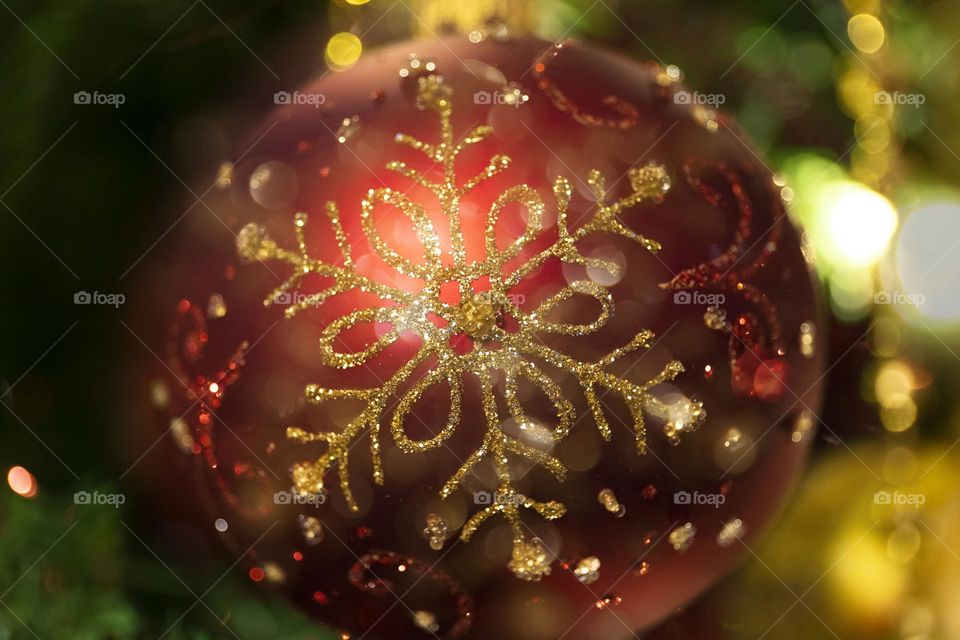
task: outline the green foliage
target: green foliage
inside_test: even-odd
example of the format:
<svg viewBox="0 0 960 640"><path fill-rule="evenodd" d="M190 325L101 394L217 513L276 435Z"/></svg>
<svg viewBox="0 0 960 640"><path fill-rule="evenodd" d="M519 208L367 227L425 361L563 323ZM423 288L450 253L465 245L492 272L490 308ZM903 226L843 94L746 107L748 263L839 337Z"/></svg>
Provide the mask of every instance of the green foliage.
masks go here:
<svg viewBox="0 0 960 640"><path fill-rule="evenodd" d="M128 532L123 510L107 505L75 505L71 496L40 495L28 501L5 489L0 492L0 584L7 593L0 592L0 639L67 638L74 640L153 640L165 631L169 640L198 640L236 638L265 638L289 640L325 640L335 635L320 628L279 599L266 596L263 591L246 584L240 568L227 573L228 566L219 562L203 580L171 574L184 568L167 568ZM199 605L191 592L202 595L213 581L218 581Z"/></svg>

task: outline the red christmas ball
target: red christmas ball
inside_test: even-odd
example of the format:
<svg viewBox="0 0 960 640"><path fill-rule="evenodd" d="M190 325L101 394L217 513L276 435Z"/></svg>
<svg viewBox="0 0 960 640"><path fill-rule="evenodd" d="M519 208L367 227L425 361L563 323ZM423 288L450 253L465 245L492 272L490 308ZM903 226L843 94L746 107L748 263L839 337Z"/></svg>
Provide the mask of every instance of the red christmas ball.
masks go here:
<svg viewBox="0 0 960 640"><path fill-rule="evenodd" d="M247 558L252 580L275 585L318 619L364 638L619 638L648 627L692 599L732 566L777 511L806 458L823 366L814 289L797 232L786 218L781 187L731 120L679 84L676 72L574 42L555 46L533 39L447 40L394 46L371 54L346 73L327 75L289 95L238 150L210 207L234 235L207 216L203 229L188 232L161 277L180 297L166 352L175 400L164 415L230 537Z"/></svg>

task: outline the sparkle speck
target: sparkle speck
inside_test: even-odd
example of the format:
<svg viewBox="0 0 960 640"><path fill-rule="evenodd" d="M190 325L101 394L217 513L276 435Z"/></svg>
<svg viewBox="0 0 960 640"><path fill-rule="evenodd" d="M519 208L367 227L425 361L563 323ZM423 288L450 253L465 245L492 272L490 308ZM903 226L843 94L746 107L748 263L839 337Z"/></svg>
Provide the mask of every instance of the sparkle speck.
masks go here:
<svg viewBox="0 0 960 640"><path fill-rule="evenodd" d="M596 609L603 609L617 607L622 603L622 597L612 594L606 594L595 603Z"/></svg>
<svg viewBox="0 0 960 640"><path fill-rule="evenodd" d="M688 522L677 527L671 531L668 537L668 541L675 551L682 553L689 549L694 542L697 531L696 527L690 522Z"/></svg>
<svg viewBox="0 0 960 640"><path fill-rule="evenodd" d="M361 128L359 115L354 115L354 116L344 118L340 126L337 131L337 139L339 143L343 144L358 134Z"/></svg>
<svg viewBox="0 0 960 640"><path fill-rule="evenodd" d="M267 581L274 583L281 583L285 581L286 575L282 568L274 562L266 562L263 566L264 576Z"/></svg>
<svg viewBox="0 0 960 640"><path fill-rule="evenodd" d="M791 435L791 441L797 445L807 439L809 435L813 430L815 425L813 413L808 410L804 409L800 413L796 419Z"/></svg>
<svg viewBox="0 0 960 640"><path fill-rule="evenodd" d="M720 547L725 548L730 546L744 535L745 531L745 527L741 519L737 518L736 519L726 522L717 537L717 543Z"/></svg>
<svg viewBox="0 0 960 640"><path fill-rule="evenodd" d="M229 162L224 162L219 166L217 174L216 185L217 189L225 189L231 185L233 180L233 165Z"/></svg>
<svg viewBox="0 0 960 640"><path fill-rule="evenodd" d="M150 394L151 404L157 409L163 409L168 406L170 399L170 392L166 384L162 380L156 379L150 382Z"/></svg>
<svg viewBox="0 0 960 640"><path fill-rule="evenodd" d="M705 325L711 330L722 331L729 330L729 324L727 318L726 311L721 308L711 306L707 308L703 316Z"/></svg>
<svg viewBox="0 0 960 640"><path fill-rule="evenodd" d="M803 322L800 327L800 350L802 355L806 358L812 358L814 355L814 345L816 332L815 325L811 322Z"/></svg>
<svg viewBox="0 0 960 640"><path fill-rule="evenodd" d="M724 437L723 447L728 450L735 453L740 451L745 443L746 439L740 430L736 428L729 428Z"/></svg>
<svg viewBox="0 0 960 640"><path fill-rule="evenodd" d="M539 541L535 540L519 542L513 546L511 559L507 567L520 579L528 581L538 581L544 576L549 575L551 571L549 553Z"/></svg>
<svg viewBox="0 0 960 640"><path fill-rule="evenodd" d="M591 584L599 579L599 572L601 564L600 560L594 556L590 556L580 560L574 569L574 573L579 581L584 584Z"/></svg>
<svg viewBox="0 0 960 640"><path fill-rule="evenodd" d="M181 418L173 418L170 423L169 430L171 436L176 444L183 452L188 453L193 452L194 440L190 432L190 428L185 420Z"/></svg>
<svg viewBox="0 0 960 640"><path fill-rule="evenodd" d="M207 317L211 319L216 319L224 317L227 313L227 307L222 295L218 293L214 293L209 296L206 311Z"/></svg>
<svg viewBox="0 0 960 640"><path fill-rule="evenodd" d="M306 543L310 545L315 545L321 543L323 536L323 530L322 525L318 518L311 516L306 516L300 515L299 522L302 534Z"/></svg>
<svg viewBox="0 0 960 640"><path fill-rule="evenodd" d="M431 612L423 610L418 610L412 614L415 625L421 629L430 633L435 634L439 629L439 625L437 621L436 615Z"/></svg>
<svg viewBox="0 0 960 640"><path fill-rule="evenodd" d="M442 549L448 533L448 524L445 519L436 514L432 513L426 517L426 526L423 532L424 537L428 540L429 545L432 550L437 551Z"/></svg>
<svg viewBox="0 0 960 640"><path fill-rule="evenodd" d="M598 494L598 500L604 507L608 511L618 517L622 517L626 511L625 506L620 503L612 490L608 488L601 490Z"/></svg>

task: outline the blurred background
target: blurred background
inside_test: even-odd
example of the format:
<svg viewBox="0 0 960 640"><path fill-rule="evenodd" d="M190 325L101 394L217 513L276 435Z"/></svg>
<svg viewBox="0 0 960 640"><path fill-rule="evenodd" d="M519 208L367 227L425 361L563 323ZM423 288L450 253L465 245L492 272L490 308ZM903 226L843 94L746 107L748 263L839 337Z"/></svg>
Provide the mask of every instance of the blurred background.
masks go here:
<svg viewBox="0 0 960 640"><path fill-rule="evenodd" d="M179 215L203 215L194 185L211 183L235 139L263 116L274 92L295 88L328 68L339 73L376 46L430 33L414 0L197 0L193 2L0 0L0 151L0 249L3 255L0 370L0 467L0 638L154 638L166 628L166 638L340 638L254 587L250 576L218 556L192 566L169 564L182 540L130 484L122 433L144 427L116 410L134 377L125 354L145 347L114 306L73 304L76 291L110 291L130 299ZM568 0L523 4L520 19L544 39L576 37L675 66L692 88L725 97L723 106L752 136L762 157L786 180L792 216L804 228L830 314L830 370L826 404L819 416L836 436L820 437L812 464L785 514L742 567L646 638L900 638L913 640L960 637L960 407L960 189L960 127L955 120L960 94L960 3L845 0L841 1ZM124 497L123 503L87 508L80 527L73 496L81 487ZM134 532L157 529L149 546ZM477 17L458 7L465 23Z"/></svg>

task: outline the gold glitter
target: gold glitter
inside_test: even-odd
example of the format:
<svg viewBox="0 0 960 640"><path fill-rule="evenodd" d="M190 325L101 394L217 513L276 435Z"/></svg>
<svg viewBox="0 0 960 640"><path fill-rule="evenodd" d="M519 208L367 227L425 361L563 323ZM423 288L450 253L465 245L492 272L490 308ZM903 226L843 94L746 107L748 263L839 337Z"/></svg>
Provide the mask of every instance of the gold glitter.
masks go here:
<svg viewBox="0 0 960 640"><path fill-rule="evenodd" d="M408 55L408 61L406 65L398 71L401 78L416 77L416 74L425 72L430 73L434 72L437 67L435 62L421 59L417 54L413 53Z"/></svg>
<svg viewBox="0 0 960 640"><path fill-rule="evenodd" d="M668 541L675 551L682 553L689 549L693 543L697 532L696 528L692 523L688 522L677 527L670 532L668 537Z"/></svg>
<svg viewBox="0 0 960 640"><path fill-rule="evenodd" d="M625 506L620 503L611 489L605 488L598 493L598 501L611 513L621 518L625 513Z"/></svg>
<svg viewBox="0 0 960 640"><path fill-rule="evenodd" d="M458 323L468 335L475 339L485 338L493 329L499 318L500 307L493 302L488 294L481 293L461 301L457 306L454 311Z"/></svg>
<svg viewBox="0 0 960 640"><path fill-rule="evenodd" d="M744 535L745 531L745 527L740 517L727 522L723 526L717 537L717 544L721 547L725 548L730 546Z"/></svg>
<svg viewBox="0 0 960 640"><path fill-rule="evenodd" d="M448 524L445 519L436 514L432 513L426 517L426 526L423 532L424 537L428 540L430 548L436 551L441 550L447 537L448 529Z"/></svg>
<svg viewBox="0 0 960 640"><path fill-rule="evenodd" d="M691 109L691 115L693 119L711 133L716 133L719 129L719 123L717 119L717 114L715 110L699 105L694 105Z"/></svg>
<svg viewBox="0 0 960 640"><path fill-rule="evenodd" d="M747 440L739 429L734 427L727 430L722 445L726 449L735 453L739 452L747 442Z"/></svg>
<svg viewBox="0 0 960 640"><path fill-rule="evenodd" d="M423 281L422 289L414 292L379 282L357 273L335 202L325 206L341 255L336 264L310 257L305 240L306 213L295 215L296 250L281 248L259 225L247 225L237 237L238 252L245 261L276 260L292 266L291 276L263 301L268 306L280 295L297 288L307 275L319 276L331 283L321 291L301 297L284 311L288 318L337 294L357 290L378 296L389 306L357 309L332 321L320 334L320 352L328 365L344 369L364 365L408 331L420 337L419 351L377 389L330 389L308 384L305 397L312 404L341 399L363 400L365 407L341 432L316 432L290 425L287 438L298 443L326 442L326 450L318 459L293 465L294 488L306 494L322 491L324 475L336 468L342 493L351 510L359 511L350 487L348 455L356 440L369 436L374 483L385 483L380 447L381 425L391 397L405 388L388 425L395 444L403 453L419 453L442 447L461 422L463 378L470 374L479 380L485 429L482 443L439 490L442 498L451 495L480 462L491 462L498 479L498 500L469 517L459 533L466 542L489 517L500 514L511 524L513 548L510 568L522 579L535 580L549 572L549 559L541 544L527 540L521 514L525 508L550 521L565 514L565 505L553 500L541 502L517 493L508 457L522 458L545 468L562 481L567 471L558 459L503 432L493 375L503 380L503 402L516 424L531 424L517 394L521 378L537 387L552 402L557 421L551 432L556 443L566 436L577 416L565 390L541 369L542 363L573 376L579 384L597 428L606 441L612 437L599 397L610 390L621 396L632 416L638 453L647 452L646 414L664 421L664 434L675 444L683 433L695 430L706 416L701 403L694 399L668 405L651 393L654 386L674 379L685 370L679 361L669 361L658 375L643 383L631 382L607 370L620 359L651 344L654 334L646 329L596 362L583 362L543 344L540 334L582 336L599 331L613 314L613 295L593 281L574 281L532 310L522 310L510 291L550 259L618 274L621 268L611 261L582 255L576 243L594 232L620 235L656 252L661 245L625 227L619 215L641 202L659 202L671 186L665 168L653 163L629 171L630 194L612 202L608 200L604 178L598 170L588 172L588 183L597 198L589 220L572 230L566 215L573 191L567 178L557 177L553 186L557 215L557 240L509 272L506 267L540 236L545 205L538 191L525 184L509 187L495 200L486 218L484 261L467 262L459 199L483 182L509 168L511 159L495 154L480 173L464 181L458 180L454 166L462 150L489 137L493 128L482 124L467 132L458 144L452 125L452 90L438 74L418 78L417 106L439 116L440 141L433 144L399 132L395 143L419 151L442 170L442 181L396 160L386 167L434 193L449 227L452 260L442 261L440 238L424 206L388 187L371 189L360 206L362 232L377 255L397 272ZM427 440L413 440L405 433L405 420L423 394L436 385L449 386L450 406L446 425ZM410 219L424 252L422 262L409 259L390 246L374 226L374 206L390 205ZM561 303L576 296L592 298L601 305L596 319L584 325L546 320ZM341 352L334 348L341 334L360 324L385 323L392 328L359 352ZM506 247L497 246L495 229L502 210L515 202L526 209L526 230ZM441 300L441 285L456 282L462 303L451 305ZM459 334L471 337L476 343L465 355L454 350L450 340ZM504 315L515 319L516 330L506 331L498 322ZM477 295L472 284L480 279L489 283L489 290ZM411 385L405 385L422 364L430 369ZM446 321L441 327L430 318L434 316Z"/></svg>
<svg viewBox="0 0 960 640"><path fill-rule="evenodd" d="M597 609L606 609L619 606L622 602L622 597L614 594L606 594L594 603Z"/></svg>
<svg viewBox="0 0 960 640"><path fill-rule="evenodd" d="M798 415L791 433L791 441L796 444L803 442L815 428L814 415L811 411L804 409Z"/></svg>
<svg viewBox="0 0 960 640"><path fill-rule="evenodd" d="M601 564L600 560L594 556L590 556L580 560L574 570L574 574L581 583L589 585L595 582L599 579L599 571Z"/></svg>
<svg viewBox="0 0 960 640"><path fill-rule="evenodd" d="M207 317L211 319L215 319L224 317L228 311L223 296L218 293L214 293L209 296L206 311Z"/></svg>
<svg viewBox="0 0 960 640"><path fill-rule="evenodd" d="M436 634L439 629L439 625L435 614L429 611L423 610L419 610L412 613L414 623L417 627L432 634Z"/></svg>
<svg viewBox="0 0 960 640"><path fill-rule="evenodd" d="M225 189L231 185L234 177L234 168L232 163L228 162L224 162L219 166L217 174L216 185L217 189Z"/></svg>
<svg viewBox="0 0 960 640"><path fill-rule="evenodd" d="M511 559L508 564L508 568L520 579L528 581L538 581L551 572L550 561L548 552L538 540L515 542L512 549Z"/></svg>
<svg viewBox="0 0 960 640"><path fill-rule="evenodd" d="M155 379L150 382L149 389L151 403L155 409L164 409L169 405L170 399L170 392L165 382L159 379Z"/></svg>
<svg viewBox="0 0 960 640"><path fill-rule="evenodd" d="M190 428L186 421L181 418L173 418L170 423L170 433L178 447L185 453L193 453L194 440L190 432Z"/></svg>
<svg viewBox="0 0 960 640"><path fill-rule="evenodd" d="M811 322L803 322L800 327L800 349L801 353L804 357L809 359L814 356L814 347L816 332L816 326Z"/></svg>
<svg viewBox="0 0 960 640"><path fill-rule="evenodd" d="M529 95L525 93L521 85L514 82L510 82L502 87L500 92L502 103L510 106L519 107L529 101Z"/></svg>
<svg viewBox="0 0 960 640"><path fill-rule="evenodd" d="M728 331L730 326L727 320L726 312L724 309L717 307L711 306L706 309L703 317L705 325L711 330L722 331Z"/></svg>
<svg viewBox="0 0 960 640"><path fill-rule="evenodd" d="M344 118L336 133L338 142L345 143L359 132L361 126L360 123L360 119L358 115Z"/></svg>
<svg viewBox="0 0 960 640"><path fill-rule="evenodd" d="M286 577L285 573L280 566L273 562L265 562L262 566L266 580L273 583L281 583L285 581Z"/></svg>
<svg viewBox="0 0 960 640"><path fill-rule="evenodd" d="M311 545L315 545L322 541L323 535L323 528L319 519L313 516L305 516L301 515L298 519L303 537L307 544Z"/></svg>

